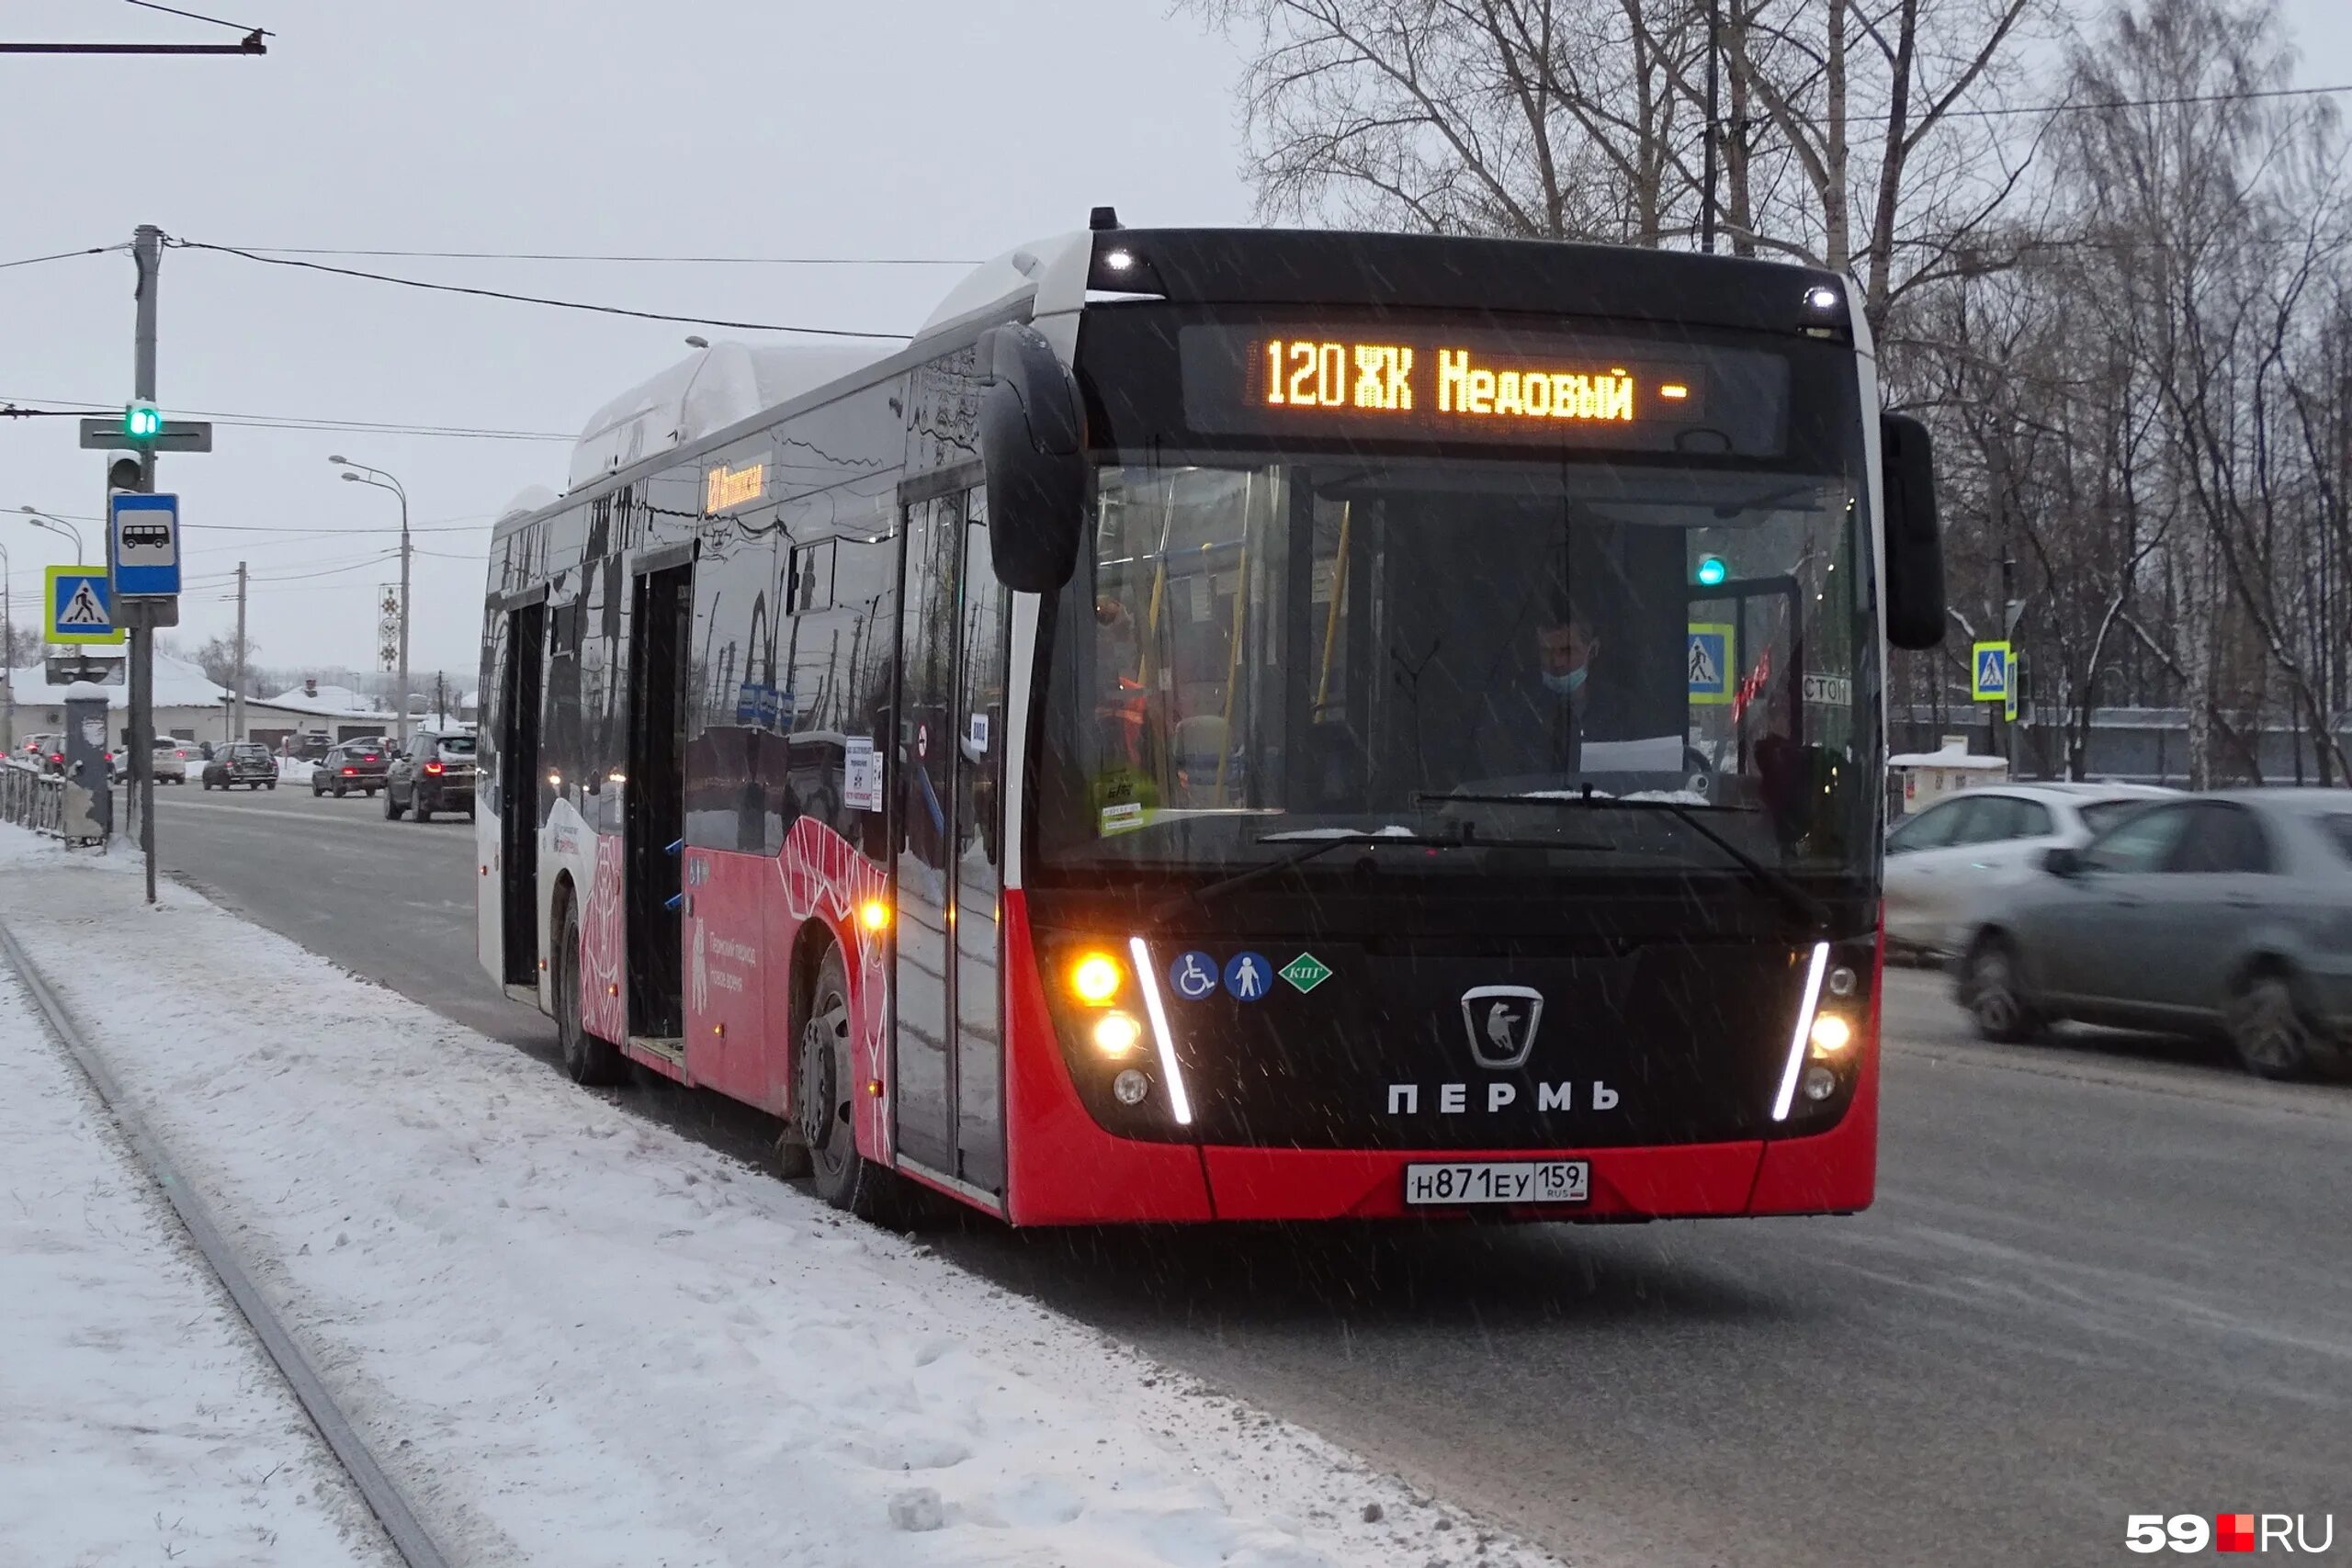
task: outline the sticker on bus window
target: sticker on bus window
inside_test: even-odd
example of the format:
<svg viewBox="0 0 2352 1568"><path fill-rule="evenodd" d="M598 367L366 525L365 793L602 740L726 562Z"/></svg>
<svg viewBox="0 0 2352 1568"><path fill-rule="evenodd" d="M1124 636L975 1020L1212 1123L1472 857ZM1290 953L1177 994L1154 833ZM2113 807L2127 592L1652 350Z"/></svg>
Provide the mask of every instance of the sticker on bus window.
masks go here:
<svg viewBox="0 0 2352 1568"><path fill-rule="evenodd" d="M1139 829L1146 825L1145 809L1140 803L1132 801L1104 807L1101 811L1100 834L1105 837Z"/></svg>
<svg viewBox="0 0 2352 1568"><path fill-rule="evenodd" d="M989 743L989 717L985 712L974 712L968 717L968 741L971 750L976 754L984 754L988 751Z"/></svg>
<svg viewBox="0 0 2352 1568"><path fill-rule="evenodd" d="M849 809L865 812L880 812L884 807L880 758L870 737L846 737L844 742L842 798Z"/></svg>

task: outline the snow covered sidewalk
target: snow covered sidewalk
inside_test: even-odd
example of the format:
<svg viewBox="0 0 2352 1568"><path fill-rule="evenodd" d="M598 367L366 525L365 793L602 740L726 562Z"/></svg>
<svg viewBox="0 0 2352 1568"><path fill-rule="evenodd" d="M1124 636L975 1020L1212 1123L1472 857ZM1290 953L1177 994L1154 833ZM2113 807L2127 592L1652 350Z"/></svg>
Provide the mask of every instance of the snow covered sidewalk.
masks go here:
<svg viewBox="0 0 2352 1568"><path fill-rule="evenodd" d="M889 1234L845 1220L774 1179L567 1085L545 1068L169 886L156 910L141 908L127 858L75 860L14 829L0 829L0 916L64 997L374 1450L457 1562L761 1565L769 1568L896 1568L922 1564L1296 1568L1546 1562L1504 1540L1440 1526L1441 1512L1317 1438L1171 1375L1085 1328L986 1284ZM0 1561L23 1545L0 1515Z"/></svg>
<svg viewBox="0 0 2352 1568"><path fill-rule="evenodd" d="M200 1568L311 1568L393 1562L365 1506L128 1150L88 1085L45 1033L12 975L0 978L0 1301L7 1303L8 1345L0 1358L0 1562L59 1568L156 1562Z"/></svg>

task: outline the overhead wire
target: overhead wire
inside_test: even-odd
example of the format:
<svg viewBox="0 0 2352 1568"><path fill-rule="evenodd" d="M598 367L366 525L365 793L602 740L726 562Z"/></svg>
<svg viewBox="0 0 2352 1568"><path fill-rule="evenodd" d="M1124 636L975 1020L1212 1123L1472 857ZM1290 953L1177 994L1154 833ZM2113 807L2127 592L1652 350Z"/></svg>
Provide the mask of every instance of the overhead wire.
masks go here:
<svg viewBox="0 0 2352 1568"><path fill-rule="evenodd" d="M650 321L751 331L783 333L840 339L904 341L910 333L749 321L700 315L642 310L629 308L400 276L168 236L164 243L171 247L233 255L260 264L304 269L409 288Z"/></svg>
<svg viewBox="0 0 2352 1568"><path fill-rule="evenodd" d="M157 0L124 0L128 4L139 7L231 28L241 33L267 37L276 35L262 29L162 4Z"/></svg>
<svg viewBox="0 0 2352 1568"><path fill-rule="evenodd" d="M336 419L328 417L175 409L173 412L208 419L234 427L315 430L323 433L379 434L429 437L560 442L575 442L578 434L486 427ZM26 409L26 412L96 413L119 412L121 405L50 397L27 396L0 401L58 405L50 411Z"/></svg>
<svg viewBox="0 0 2352 1568"><path fill-rule="evenodd" d="M247 244L232 248L263 256L321 256L401 259L430 259L671 265L851 266L978 265L978 262L966 258L888 256L841 256L672 254L612 254L582 252L516 252L382 248L298 247Z"/></svg>
<svg viewBox="0 0 2352 1568"><path fill-rule="evenodd" d="M0 270L34 265L63 259L99 254L130 249L128 243L62 252L0 262Z"/></svg>

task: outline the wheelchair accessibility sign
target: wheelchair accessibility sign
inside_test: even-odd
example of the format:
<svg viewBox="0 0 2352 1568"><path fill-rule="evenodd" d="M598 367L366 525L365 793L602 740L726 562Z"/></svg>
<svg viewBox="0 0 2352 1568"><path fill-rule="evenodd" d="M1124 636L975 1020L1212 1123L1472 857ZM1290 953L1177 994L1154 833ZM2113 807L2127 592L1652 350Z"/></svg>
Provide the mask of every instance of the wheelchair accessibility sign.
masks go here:
<svg viewBox="0 0 2352 1568"><path fill-rule="evenodd" d="M1691 705L1730 705L1733 697L1736 652L1734 626L1730 624L1693 623L1689 625L1686 649L1688 700Z"/></svg>

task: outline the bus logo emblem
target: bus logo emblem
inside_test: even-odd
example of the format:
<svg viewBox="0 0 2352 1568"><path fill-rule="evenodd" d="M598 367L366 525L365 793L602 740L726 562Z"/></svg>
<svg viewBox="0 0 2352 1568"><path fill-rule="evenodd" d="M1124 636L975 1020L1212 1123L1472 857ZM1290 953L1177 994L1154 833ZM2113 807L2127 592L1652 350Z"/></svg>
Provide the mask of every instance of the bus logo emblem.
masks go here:
<svg viewBox="0 0 2352 1568"><path fill-rule="evenodd" d="M1278 972L1280 976L1302 994L1309 992L1331 976L1332 971L1310 953L1303 952Z"/></svg>
<svg viewBox="0 0 2352 1568"><path fill-rule="evenodd" d="M1483 986L1467 989L1461 998L1462 1015L1473 1059L1480 1066L1498 1071L1522 1067L1532 1052L1544 1010L1543 994L1530 987L1512 986Z"/></svg>

